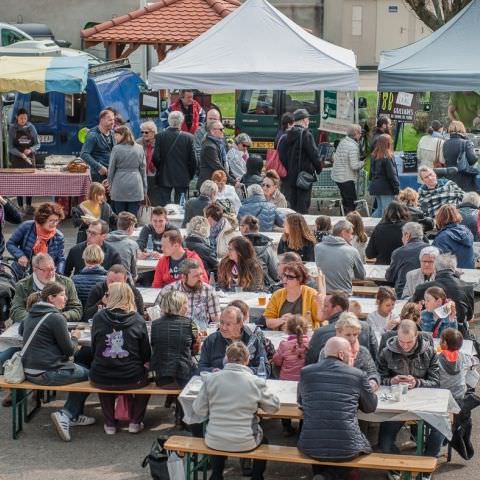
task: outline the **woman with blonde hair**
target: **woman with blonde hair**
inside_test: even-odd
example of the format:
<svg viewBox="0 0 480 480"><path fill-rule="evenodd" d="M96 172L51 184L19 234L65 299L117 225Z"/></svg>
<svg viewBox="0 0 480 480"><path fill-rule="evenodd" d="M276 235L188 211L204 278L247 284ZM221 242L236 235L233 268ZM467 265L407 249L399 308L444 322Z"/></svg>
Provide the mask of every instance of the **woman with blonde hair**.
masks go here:
<svg viewBox="0 0 480 480"><path fill-rule="evenodd" d="M446 178L454 182L465 192L477 191L476 182L476 176L480 171L477 167L473 167L477 164L477 158L473 143L467 138L464 124L461 121L453 120L448 127L448 131L450 138L443 143L443 154L446 167L455 167L459 170L458 173L447 175ZM468 166L458 164L458 161L464 154Z"/></svg>
<svg viewBox="0 0 480 480"><path fill-rule="evenodd" d="M299 254L303 262L314 262L315 260L314 250L315 244L315 237L304 219L303 215L296 213L286 215L284 227L284 233L279 242L277 252L279 255L288 252L295 252Z"/></svg>
<svg viewBox="0 0 480 480"><path fill-rule="evenodd" d="M80 243L87 240L87 236L86 231L90 223L95 220L103 220L109 224L110 230L116 230L117 217L108 203L107 203L105 187L100 183L94 182L90 185L86 201L81 202L78 206L72 208L72 217L73 225L79 228L77 235L77 239L76 243Z"/></svg>
<svg viewBox="0 0 480 480"><path fill-rule="evenodd" d="M262 183L262 187L266 200L274 204L278 208L287 208L288 206L285 196L281 193L280 188L281 178L275 170L267 170L263 179Z"/></svg>
<svg viewBox="0 0 480 480"><path fill-rule="evenodd" d="M148 384L148 371L145 367L146 363L150 361L151 351L145 320L136 310L135 300L132 290L126 283L115 282L110 284L106 295L106 307L95 314L93 318L91 337L93 359L90 371L90 380L96 386L104 390L129 390L143 387ZM125 400L128 405L130 414L128 429L130 433L138 433L144 428L143 421L149 399L149 395L127 395ZM115 435L117 428L117 421L115 417L115 403L117 394L98 394L105 420L104 429L107 435Z"/></svg>
<svg viewBox="0 0 480 480"><path fill-rule="evenodd" d="M372 217L381 218L387 206L392 202L399 191L399 181L397 168L394 157L392 137L387 134L381 134L376 141L374 150L372 151L371 178L369 188L369 193L375 197L377 203L377 207L372 214Z"/></svg>
<svg viewBox="0 0 480 480"><path fill-rule="evenodd" d="M347 214L346 218L353 226L353 236L351 244L358 251L363 263L365 263L366 259L365 251L368 241L368 237L366 233L364 224L361 216L358 211L354 210Z"/></svg>
<svg viewBox="0 0 480 480"><path fill-rule="evenodd" d="M147 191L147 186L146 163L145 154L142 146L136 143L129 128L125 126L120 126L115 129L115 136L117 144L112 149L108 171L107 179L114 210L117 214L124 211L137 215L140 204L145 198Z"/></svg>
<svg viewBox="0 0 480 480"><path fill-rule="evenodd" d="M475 269L475 258L473 248L473 236L470 230L466 226L461 224L462 218L457 208L451 204L447 204L441 206L436 215L435 220L438 233L433 242L433 246L437 247L441 253L448 253L456 255L458 268Z"/></svg>
<svg viewBox="0 0 480 480"><path fill-rule="evenodd" d="M419 196L418 192L411 188L407 187L399 192L397 198L398 202L399 202L406 206L409 212L411 221L420 223L423 227L424 231L428 231L433 230L434 226L434 222L432 218L426 216L419 206Z"/></svg>

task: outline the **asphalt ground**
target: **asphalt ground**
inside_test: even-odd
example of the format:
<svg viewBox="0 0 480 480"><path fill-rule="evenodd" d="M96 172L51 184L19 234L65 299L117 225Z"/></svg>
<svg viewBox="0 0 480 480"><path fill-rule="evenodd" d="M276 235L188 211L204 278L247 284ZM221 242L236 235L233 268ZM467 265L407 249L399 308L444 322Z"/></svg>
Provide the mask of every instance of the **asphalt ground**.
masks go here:
<svg viewBox="0 0 480 480"><path fill-rule="evenodd" d="M173 410L164 408L164 396L151 398L145 420L145 430L139 434L129 434L125 428L113 436L108 436L104 433L101 409L96 395L91 395L87 400L85 413L96 418L96 424L86 427L76 427L72 429L72 442L64 443L56 434L50 420L50 414L63 405L65 395L59 394L56 400L44 405L24 427L17 440L11 440L11 408L0 407L0 480L146 480L151 478L147 469L142 469L141 462L148 453L155 438L160 435L179 434L188 435L188 432L175 429ZM434 475L435 479L475 480L479 478L480 464L478 455L469 461L465 461L454 452L451 462L447 464L444 458L440 458L440 467ZM312 479L310 467L283 463L269 462L264 480ZM263 424L265 433L271 444L288 445L295 445L296 437L284 438L279 420L265 420ZM227 463L224 478L230 480L242 480L238 459L230 459ZM473 445L477 448L480 444L480 408L473 412L474 428L472 438ZM75 231L69 222L64 222L60 227L66 238L66 248L68 249L75 243ZM365 480L386 478L385 473L365 471L360 478ZM14 229L8 224L6 230L7 235Z"/></svg>

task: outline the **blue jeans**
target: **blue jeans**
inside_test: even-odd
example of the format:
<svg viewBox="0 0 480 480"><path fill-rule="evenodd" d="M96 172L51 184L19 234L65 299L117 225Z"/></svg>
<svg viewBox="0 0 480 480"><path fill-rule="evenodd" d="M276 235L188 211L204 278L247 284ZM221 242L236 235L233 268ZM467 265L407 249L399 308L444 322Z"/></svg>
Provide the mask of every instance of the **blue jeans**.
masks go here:
<svg viewBox="0 0 480 480"><path fill-rule="evenodd" d="M380 196L375 196L377 207L372 213L372 217L377 218L382 218L385 210L392 201L394 200L395 196L393 195L378 195Z"/></svg>
<svg viewBox="0 0 480 480"><path fill-rule="evenodd" d="M15 352L20 351L20 347L10 347L0 353L0 367L3 366L3 363L8 360L11 359Z"/></svg>
<svg viewBox="0 0 480 480"><path fill-rule="evenodd" d="M112 201L113 210L114 210L116 214L118 214L123 211L125 211L131 213L136 216L137 216L138 210L140 206L141 201L130 202L116 201Z"/></svg>
<svg viewBox="0 0 480 480"><path fill-rule="evenodd" d="M404 424L403 422L390 422L386 421L381 423L379 438L379 448L384 453L400 453L394 442L398 433ZM425 425L429 432L426 439L424 456L438 457L439 453L445 437L438 431L427 423Z"/></svg>
<svg viewBox="0 0 480 480"><path fill-rule="evenodd" d="M85 367L75 364L74 363L73 368L48 371L37 376L30 375L26 374L27 380L33 383L48 386L55 386L66 385L88 380L89 371ZM76 418L83 413L84 404L88 395L88 393L73 392L68 394L67 399L62 410L71 420Z"/></svg>

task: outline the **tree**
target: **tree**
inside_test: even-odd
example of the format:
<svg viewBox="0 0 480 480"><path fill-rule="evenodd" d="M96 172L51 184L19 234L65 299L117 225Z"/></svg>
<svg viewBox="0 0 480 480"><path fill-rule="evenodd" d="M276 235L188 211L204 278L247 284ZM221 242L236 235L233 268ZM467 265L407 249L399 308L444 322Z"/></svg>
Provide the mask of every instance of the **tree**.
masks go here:
<svg viewBox="0 0 480 480"><path fill-rule="evenodd" d="M433 31L437 30L447 22L466 6L470 3L471 0L404 0L410 6L417 16L422 21ZM448 114L447 114L449 99L449 94L442 92L431 92L430 100L431 104L431 110L429 114L430 120L437 119L446 125L448 122Z"/></svg>
<svg viewBox="0 0 480 480"><path fill-rule="evenodd" d="M404 0L412 9L416 14L433 32L446 23L468 4L469 4L471 0Z"/></svg>

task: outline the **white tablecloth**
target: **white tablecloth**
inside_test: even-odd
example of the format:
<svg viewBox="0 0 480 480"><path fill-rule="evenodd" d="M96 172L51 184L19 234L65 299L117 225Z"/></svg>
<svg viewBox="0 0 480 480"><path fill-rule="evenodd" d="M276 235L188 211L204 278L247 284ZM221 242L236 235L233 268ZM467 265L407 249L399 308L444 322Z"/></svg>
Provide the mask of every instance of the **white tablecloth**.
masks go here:
<svg viewBox="0 0 480 480"><path fill-rule="evenodd" d="M138 287L138 289L142 297L144 304L145 307L149 307L155 304L156 301L160 293L161 289L151 288Z"/></svg>

